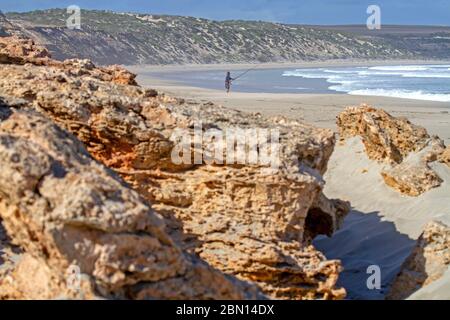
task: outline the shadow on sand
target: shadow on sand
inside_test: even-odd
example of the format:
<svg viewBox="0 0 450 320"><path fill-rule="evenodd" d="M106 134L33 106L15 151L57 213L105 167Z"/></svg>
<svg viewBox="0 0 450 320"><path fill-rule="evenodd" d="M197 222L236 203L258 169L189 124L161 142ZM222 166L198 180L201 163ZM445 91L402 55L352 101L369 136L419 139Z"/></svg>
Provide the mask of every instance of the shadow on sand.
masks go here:
<svg viewBox="0 0 450 320"><path fill-rule="evenodd" d="M328 259L338 259L342 261L344 269L337 284L347 289L347 299L368 299L372 300L383 299L387 293L389 286L399 271L404 260L409 256L416 241L397 231L396 227L392 222L382 221L378 212L364 213L354 210L347 216L341 229L330 238L322 236L315 238L314 244L318 250L322 251ZM372 265L378 265L381 270L381 289L368 290L367 279L371 276L367 272L367 268Z"/></svg>

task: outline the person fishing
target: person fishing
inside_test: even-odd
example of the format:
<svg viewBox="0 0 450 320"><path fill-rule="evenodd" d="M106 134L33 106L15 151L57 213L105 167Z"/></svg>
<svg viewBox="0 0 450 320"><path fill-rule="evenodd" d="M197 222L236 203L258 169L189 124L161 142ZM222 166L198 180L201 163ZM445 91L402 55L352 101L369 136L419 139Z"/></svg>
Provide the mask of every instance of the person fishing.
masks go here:
<svg viewBox="0 0 450 320"><path fill-rule="evenodd" d="M231 89L231 88L232 81L234 81L242 77L248 73L249 72L256 69L260 65L257 65L247 70L239 75L235 78L233 78L232 79L231 74L229 71L226 73L225 86L227 93L229 93Z"/></svg>
<svg viewBox="0 0 450 320"><path fill-rule="evenodd" d="M231 77L231 73L228 71L226 75L225 83L225 87L227 91L227 93L229 93L231 88L231 84L234 79Z"/></svg>

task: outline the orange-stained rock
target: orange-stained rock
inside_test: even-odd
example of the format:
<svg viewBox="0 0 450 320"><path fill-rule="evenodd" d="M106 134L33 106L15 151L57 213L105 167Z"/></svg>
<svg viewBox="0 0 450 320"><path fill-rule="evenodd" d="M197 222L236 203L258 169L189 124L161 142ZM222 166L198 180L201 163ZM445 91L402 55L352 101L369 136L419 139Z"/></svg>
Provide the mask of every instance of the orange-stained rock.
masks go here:
<svg viewBox="0 0 450 320"><path fill-rule="evenodd" d="M0 130L0 217L12 243L20 246L25 252L18 260L1 273L0 298L11 299L53 299L62 297L90 299L98 297L122 299L145 298L168 299L242 299L258 297L257 290L250 285L223 275L195 257L182 251L165 231L165 224L160 215L154 212L142 198L109 170L92 159L79 141L36 112L11 109L1 104ZM80 269L80 282L75 288L68 272L73 265Z"/></svg>
<svg viewBox="0 0 450 320"><path fill-rule="evenodd" d="M238 278L256 282L265 293L275 298L311 299L315 298L342 299L346 290L335 287L341 267L339 261L327 259L311 245L311 240L318 234L332 235L349 210L349 204L339 200L328 200L322 192L324 182L322 177L335 144L334 132L283 118L265 118L258 114L247 114L210 104L201 104L177 99L134 85L134 78L109 68L97 68L87 60L69 60L62 62L52 60L45 66L4 65L0 70L0 95L12 99L21 99L18 108L33 108L76 136L96 159L117 172L144 198L152 204L153 209L164 217L167 233L180 248L203 259L215 268ZM174 163L172 153L177 143L174 133L183 128L185 137L194 135L193 128L201 122L204 130L213 128L225 134L229 128L251 129L267 127L280 133L279 168L275 170L260 164L238 164L226 162L222 164L208 164L205 160L198 164ZM190 155L211 151L205 142L189 149ZM141 297L159 290L158 286L148 286L144 290L134 296ZM180 285L174 280L169 285L175 289Z"/></svg>
<svg viewBox="0 0 450 320"><path fill-rule="evenodd" d="M50 54L47 49L41 46L35 44L33 40L29 39L21 38L17 36L13 36L9 37L0 37L0 64L20 64L31 63L39 65L42 65L50 61Z"/></svg>

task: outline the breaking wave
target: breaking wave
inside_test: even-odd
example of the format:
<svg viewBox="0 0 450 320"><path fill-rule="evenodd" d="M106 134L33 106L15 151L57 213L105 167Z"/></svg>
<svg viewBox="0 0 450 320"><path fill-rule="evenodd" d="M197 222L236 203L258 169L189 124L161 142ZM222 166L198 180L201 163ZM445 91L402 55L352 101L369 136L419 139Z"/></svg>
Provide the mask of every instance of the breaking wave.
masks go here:
<svg viewBox="0 0 450 320"><path fill-rule="evenodd" d="M428 93L418 90L419 91L397 90L376 89L370 90L357 90L349 91L348 94L355 95L377 96L390 97L410 99L431 101L450 102L450 94L436 94Z"/></svg>
<svg viewBox="0 0 450 320"><path fill-rule="evenodd" d="M408 65L406 66L387 66L365 67L330 68L300 69L284 71L283 76L288 77L299 77L307 79L325 79L330 85L329 90L346 93L354 95L366 95L392 97L445 102L450 102L450 65Z"/></svg>

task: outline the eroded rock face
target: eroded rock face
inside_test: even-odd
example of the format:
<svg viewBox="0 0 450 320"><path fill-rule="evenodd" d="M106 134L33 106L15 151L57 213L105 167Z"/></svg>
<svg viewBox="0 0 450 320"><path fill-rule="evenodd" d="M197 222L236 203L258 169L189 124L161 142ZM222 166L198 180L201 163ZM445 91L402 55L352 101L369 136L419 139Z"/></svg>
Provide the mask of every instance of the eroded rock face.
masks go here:
<svg viewBox="0 0 450 320"><path fill-rule="evenodd" d="M366 153L371 160L384 161L391 163L401 163L411 152L420 151L427 143L430 137L424 128L412 124L406 119L395 118L383 110L374 108L363 104L361 107L348 107L345 111L338 115L337 122L341 139L357 136L361 137L366 149Z"/></svg>
<svg viewBox="0 0 450 320"><path fill-rule="evenodd" d="M446 224L434 221L426 225L424 230L410 256L408 257L396 279L394 280L387 298L397 300L406 298L421 288L441 278L448 269L450 265L450 229Z"/></svg>
<svg viewBox="0 0 450 320"><path fill-rule="evenodd" d="M443 163L444 163L450 167L450 146L448 146L445 150L439 157L439 161Z"/></svg>
<svg viewBox="0 0 450 320"><path fill-rule="evenodd" d="M429 167L429 163L439 160L445 162L444 145L443 141L437 137L430 137L425 128L413 124L406 119L393 117L383 110L365 106L348 108L338 116L337 123L341 139L357 136L361 137L367 154L370 159L387 163L387 168L380 173L387 185L404 194L411 196L418 196L431 189L440 186L442 181L438 174Z"/></svg>
<svg viewBox="0 0 450 320"><path fill-rule="evenodd" d="M16 36L10 37L0 37L0 63L9 64L19 64L32 63L41 65L50 62L50 54L47 49L41 46L35 44L33 40L21 38Z"/></svg>
<svg viewBox="0 0 450 320"><path fill-rule="evenodd" d="M335 143L334 135L330 130L320 129L283 118L267 119L257 114L245 114L210 104L201 104L168 97L134 85L134 78L125 71L110 72L108 68L97 68L84 59L59 62L52 60L46 66L32 65L4 65L0 70L0 95L22 100L25 108L33 108L76 136L95 158L118 173L164 217L167 232L184 251L197 255L216 268L239 278L256 282L266 294L278 298L316 298L337 299L345 297L345 291L335 286L341 268L339 261L329 261L309 243L318 234L331 235L339 226L349 209L349 204L339 200L329 200L322 193L324 182L321 176L325 171ZM280 133L279 166L276 170L261 164L234 164L226 161L222 164L209 164L204 160L197 164L175 163L171 156L177 141L173 137L176 130L184 129L185 135L194 136L193 128L200 122L204 130L213 128L225 134L229 128L251 129L256 128L269 128ZM189 151L192 156L208 148L205 142L190 147ZM153 292L158 288L154 287L145 292Z"/></svg>
<svg viewBox="0 0 450 320"><path fill-rule="evenodd" d="M30 64L38 66L52 66L56 68L61 68L65 69L67 73L80 76L81 75L89 76L106 81L110 81L115 83L129 85L137 85L135 80L136 76L132 73L117 65L100 68L94 66L90 60L72 59L61 62L56 60L52 60L50 54L46 48L36 44L33 40L14 36L9 37L0 37L0 64L6 64L21 65ZM58 80L63 82L63 79Z"/></svg>
<svg viewBox="0 0 450 320"><path fill-rule="evenodd" d="M138 298L235 299L256 297L256 290L248 291L245 285L224 276L194 257L184 254L165 231L163 219L156 213L134 192L108 170L93 160L81 144L71 135L63 131L44 117L34 112L7 109L9 113L0 123L0 216L11 239L26 252L0 283L0 298L26 299L81 298L91 299L99 296L107 298ZM83 274L79 292L68 286L66 269L75 264Z"/></svg>
<svg viewBox="0 0 450 320"><path fill-rule="evenodd" d="M381 172L382 175L386 184L404 194L412 196L418 196L433 188L440 186L443 181L435 171L430 168L428 164L435 161L443 151L445 147L442 141L438 138L432 138L424 148L418 152L410 155L402 163Z"/></svg>

